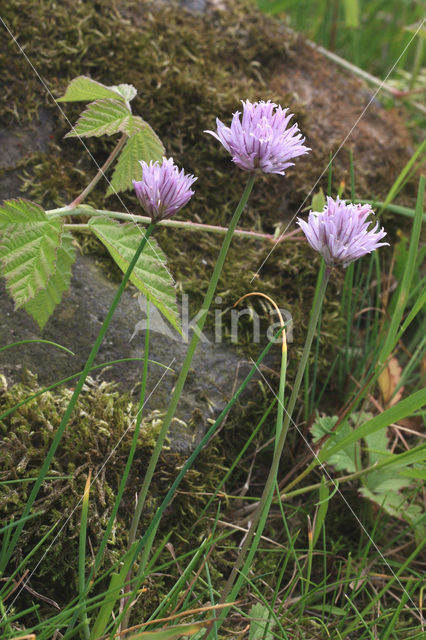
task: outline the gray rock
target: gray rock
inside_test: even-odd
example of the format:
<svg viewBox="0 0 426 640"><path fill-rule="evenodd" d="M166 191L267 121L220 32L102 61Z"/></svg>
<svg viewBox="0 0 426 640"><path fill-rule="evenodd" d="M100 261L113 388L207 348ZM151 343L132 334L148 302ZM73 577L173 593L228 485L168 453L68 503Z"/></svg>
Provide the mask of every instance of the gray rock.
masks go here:
<svg viewBox="0 0 426 640"><path fill-rule="evenodd" d="M119 284L109 280L97 265L94 257L78 255L74 266L71 287L42 331L24 310L14 310L14 303L5 290L4 282L0 277L0 346L23 340L43 338L62 345L74 352L72 356L50 345L29 343L0 352L0 371L10 384L20 381L25 368L37 374L40 383L47 386L81 371ZM192 446L186 423L190 422L195 439L201 437L208 426L208 420L216 417L231 397L240 362L233 350L210 340L201 342L195 355L182 398L177 410L171 437L173 450L187 453ZM165 411L186 352L187 344L151 305L150 320L150 359L161 364L149 363L146 409ZM20 169L13 169L17 162L35 151L47 152L54 124L51 114L40 108L39 119L24 127L16 127L0 130L0 145L4 151L0 159L0 165L6 169L0 179L0 199L26 196L20 192ZM144 299L133 290L126 289L100 350L95 364L126 358L142 358L144 353L145 325ZM132 391L136 401L138 397L142 366L142 362L127 362L94 372L91 376L118 382L122 391Z"/></svg>
<svg viewBox="0 0 426 640"><path fill-rule="evenodd" d="M73 271L71 287L41 333L30 316L23 310L15 310L2 282L0 286L0 345L6 345L16 341L41 338L59 343L74 352L74 357L48 344L28 343L0 352L0 371L10 383L19 381L25 367L37 374L41 385L48 385L81 371L119 284L110 281L96 263L94 257L78 255ZM206 336L197 349L176 416L186 423L191 422L196 437L201 437L208 425L208 420L216 417L231 397L240 362L231 348L216 344ZM152 361L149 365L146 409L165 411L188 346L151 305L149 359L170 367L170 371ZM146 316L134 290L128 288L124 293L96 359L96 364L124 358L143 358ZM117 381L123 391L131 391L138 396L142 362L126 362L92 374L100 376L104 379ZM188 450L188 429L177 420L173 426L173 450ZM242 371L247 374L248 366L243 366Z"/></svg>

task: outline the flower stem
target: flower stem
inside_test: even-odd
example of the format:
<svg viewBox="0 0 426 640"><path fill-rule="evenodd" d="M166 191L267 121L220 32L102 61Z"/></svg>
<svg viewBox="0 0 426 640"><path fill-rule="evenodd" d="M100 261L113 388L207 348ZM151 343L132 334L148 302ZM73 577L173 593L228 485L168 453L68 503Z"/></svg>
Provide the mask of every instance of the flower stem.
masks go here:
<svg viewBox="0 0 426 640"><path fill-rule="evenodd" d="M3 556L0 571L5 568L11 556L21 534L26 516L30 513L33 504L38 494L38 492L44 480L63 434L67 426L81 391L95 359L112 318L126 285L139 258L153 230L155 225L151 224L146 230L145 234L129 265L93 346L66 410L39 473L23 512L21 522L17 525L11 542L6 552Z"/></svg>
<svg viewBox="0 0 426 640"><path fill-rule="evenodd" d="M232 602L236 598L250 568L256 550L263 532L273 495L277 472L291 419L297 399L311 347L330 274L330 270L326 268L324 274L314 306L308 327L307 336L292 392L277 443L275 447L272 464L265 485L262 495L252 519L249 530L240 551L223 591L219 604L223 604L228 600ZM221 614L218 621L218 629L227 614L226 608ZM207 628L204 638L209 637L211 628Z"/></svg>
<svg viewBox="0 0 426 640"><path fill-rule="evenodd" d="M131 527L132 532L136 531L142 513L150 483L168 431L176 410L189 370L195 350L198 344L217 285L232 238L234 231L250 195L254 183L255 175L251 173L240 201L235 211L225 237L204 299L184 361L166 414L154 449L150 459L149 465L138 497L137 504Z"/></svg>
<svg viewBox="0 0 426 640"><path fill-rule="evenodd" d="M104 177L105 173L109 167L113 162L122 149L128 138L127 134L123 134L115 147L103 165L98 171L94 177L81 194L74 199L67 208L68 210L76 208L87 196L93 189L102 177Z"/></svg>

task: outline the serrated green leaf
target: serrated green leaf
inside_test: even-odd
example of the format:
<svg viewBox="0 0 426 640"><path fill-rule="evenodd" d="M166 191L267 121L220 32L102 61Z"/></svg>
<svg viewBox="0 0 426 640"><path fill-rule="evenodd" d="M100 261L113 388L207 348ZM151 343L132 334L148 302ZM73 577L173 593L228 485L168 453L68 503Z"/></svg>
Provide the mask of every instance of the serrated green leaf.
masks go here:
<svg viewBox="0 0 426 640"><path fill-rule="evenodd" d="M142 126L135 118L135 122L142 128L136 134L130 137L122 151L117 161L111 182L106 193L106 196L132 188L132 180L141 180L141 170L140 161L150 162L151 161L161 160L166 151L161 141L150 126L142 120Z"/></svg>
<svg viewBox="0 0 426 640"><path fill-rule="evenodd" d="M273 640L274 636L273 629L275 625L275 621L271 617L268 609L263 603L257 603L250 608L249 617L250 621L249 640Z"/></svg>
<svg viewBox="0 0 426 640"><path fill-rule="evenodd" d="M337 470L343 470L352 473L357 470L356 463L356 444L352 444L338 452L329 459L327 462ZM337 421L337 416L326 416L317 418L311 427L311 433L314 438L314 442L318 441L323 436L331 431ZM335 446L349 434L353 432L349 424L345 422L337 428L337 431L332 433L321 449L322 453Z"/></svg>
<svg viewBox="0 0 426 640"><path fill-rule="evenodd" d="M172 278L165 265L166 258L164 254L154 239L150 239L141 255L130 278L131 282L153 303L180 334L181 332L180 323L175 291ZM89 220L89 226L95 234L107 248L113 258L123 272L125 272L143 236L143 231L133 223L121 224L104 217L94 217Z"/></svg>
<svg viewBox="0 0 426 640"><path fill-rule="evenodd" d="M36 297L38 292L46 288L56 269L57 252L61 243L62 221L57 219L48 218L42 208L36 204L24 199L6 200L0 208L0 264L1 274L6 280L6 286L15 303L15 308L20 308Z"/></svg>
<svg viewBox="0 0 426 640"><path fill-rule="evenodd" d="M129 122L133 117L124 103L116 100L98 100L88 105L87 109L81 114L73 130L67 133L65 137L87 137L107 135L111 135L127 129L132 128Z"/></svg>
<svg viewBox="0 0 426 640"><path fill-rule="evenodd" d="M129 102L137 95L137 91L135 87L133 85L129 84L120 84L120 85L109 87L112 89L118 92L122 97L125 101Z"/></svg>
<svg viewBox="0 0 426 640"><path fill-rule="evenodd" d="M139 132L144 130L147 123L139 116L132 116L124 121L120 127L120 131L126 133L130 138Z"/></svg>
<svg viewBox="0 0 426 640"><path fill-rule="evenodd" d="M91 101L105 98L126 100L119 88L125 86L132 86L130 85L120 85L117 87L109 87L86 76L79 76L71 81L71 82L67 88L65 95L58 99L57 102Z"/></svg>
<svg viewBox="0 0 426 640"><path fill-rule="evenodd" d="M392 516L406 521L412 523L419 519L423 513L421 507L415 504L410 504L405 495L399 492L389 490L385 492L374 492L364 486L360 491L363 496L371 500L380 506L383 506L383 509Z"/></svg>
<svg viewBox="0 0 426 640"><path fill-rule="evenodd" d="M48 282L47 288L38 291L33 299L25 304L24 308L33 318L37 323L42 330L57 305L60 303L63 293L69 289L70 282L72 273L71 268L75 260L75 251L72 245L72 235L65 231L62 235L62 241L57 253L56 268L55 272Z"/></svg>

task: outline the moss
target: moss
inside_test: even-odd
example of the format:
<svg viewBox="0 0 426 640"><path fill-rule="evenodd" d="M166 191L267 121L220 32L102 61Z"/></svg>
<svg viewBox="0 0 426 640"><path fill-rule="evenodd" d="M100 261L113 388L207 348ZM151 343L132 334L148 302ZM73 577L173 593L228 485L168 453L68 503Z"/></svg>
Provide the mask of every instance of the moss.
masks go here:
<svg viewBox="0 0 426 640"><path fill-rule="evenodd" d="M78 546L82 497L87 476L91 468L93 478L89 499L88 536L91 547L97 550L109 518L130 448L137 409L128 396L119 394L114 384L88 379L37 499L35 510L43 513L27 524L12 562L17 565L53 526L59 523L61 529L55 529L45 544L32 558L32 566L39 564L31 582L33 589L64 603L76 594ZM46 392L0 421L2 469L1 480L7 480L8 484L0 484L0 520L5 521L20 517L32 485L31 479L37 476L72 392L69 388L54 392ZM216 442L200 455L196 466L187 474L173 503L166 512L160 533L166 531L171 519L176 522L176 517L186 524L181 534L194 523L198 514L224 471L225 460L219 444ZM143 420L133 463L112 535L105 554L103 566L108 567L124 553L136 495L139 490L161 423L161 414L155 410ZM181 455L168 451L167 446L160 460L147 503L146 514L148 518L167 491L179 467L186 461ZM8 389L5 380L0 380L0 413L40 390L36 376L27 371L23 382ZM46 547L53 541L52 546L48 547L48 559L44 558ZM141 531L147 524L146 520L141 523Z"/></svg>

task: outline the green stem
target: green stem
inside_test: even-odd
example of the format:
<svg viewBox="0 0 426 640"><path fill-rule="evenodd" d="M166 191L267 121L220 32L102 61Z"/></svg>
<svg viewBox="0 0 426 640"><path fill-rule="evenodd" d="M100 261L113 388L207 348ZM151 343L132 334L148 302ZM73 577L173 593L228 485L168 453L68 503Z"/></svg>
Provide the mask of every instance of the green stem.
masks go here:
<svg viewBox="0 0 426 640"><path fill-rule="evenodd" d="M141 516L152 477L168 431L177 407L202 330L213 298L234 231L246 204L254 184L255 174L250 174L244 191L240 201L235 211L223 242L209 285L205 298L203 302L185 358L165 417L154 449L150 459L149 465L138 498L131 530L135 532Z"/></svg>
<svg viewBox="0 0 426 640"><path fill-rule="evenodd" d="M423 57L424 37L420 36L417 41L416 49L413 63L409 85L409 90L412 91L415 86L421 66ZM421 88L424 89L424 87Z"/></svg>
<svg viewBox="0 0 426 640"><path fill-rule="evenodd" d="M144 353L142 377L141 388L137 416L130 449L118 491L114 502L114 506L112 511L99 548L95 558L94 567L95 574L100 566L104 551L108 542L113 525L120 505L137 447L142 417L142 412L145 400L146 389L148 368L149 358L148 360L149 348L149 300L147 300L147 326L145 334L145 349Z"/></svg>
<svg viewBox="0 0 426 640"><path fill-rule="evenodd" d="M121 150L129 137L124 133L113 150L110 155L107 159L104 164L98 171L92 180L77 198L66 208L70 211L80 205L87 196L93 189L102 177L104 177L105 173L110 166L121 151Z"/></svg>
<svg viewBox="0 0 426 640"><path fill-rule="evenodd" d="M326 267L319 291L315 301L307 332L307 336L292 392L287 409L279 439L275 449L272 463L261 498L252 519L249 530L230 575L224 588L220 601L220 605L229 600L235 600L249 570L257 547L261 537L272 500L276 476L291 419L299 392L321 309L330 274L330 269ZM227 608L220 615L218 625L222 623L227 614ZM207 638L210 634L210 629L208 628L204 637ZM247 557L244 563L245 556L249 550Z"/></svg>
<svg viewBox="0 0 426 640"><path fill-rule="evenodd" d="M30 512L39 490L44 480L63 434L67 426L81 391L98 352L113 315L134 268L153 230L155 225L151 223L147 229L143 238L130 263L97 337L75 389L41 468L36 482L34 485L23 512L22 518L25 518ZM4 555L2 564L0 568L0 572L4 570L11 556L23 529L24 524L20 523L17 527L11 542L7 551Z"/></svg>
<svg viewBox="0 0 426 640"><path fill-rule="evenodd" d="M142 413L145 400L148 372L149 332L150 304L148 299L146 313L147 319L145 337L145 347L140 396L138 411L134 434L131 449L120 486L121 491L117 497L116 504L117 511L120 504L121 499L136 449L142 418ZM130 526L128 541L128 549L132 546L136 536L136 532L139 521L136 518L136 513L135 513ZM126 578L126 584L123 591L128 594L131 590L132 566L130 568ZM129 611L124 618L122 628L126 628L128 620ZM104 536L105 545L109 538L109 533Z"/></svg>
<svg viewBox="0 0 426 640"><path fill-rule="evenodd" d="M137 528L140 521L149 487L169 428L175 413L191 364L193 356L197 347L218 282L234 232L252 190L255 178L255 173L250 174L240 201L234 213L227 231L201 308L198 317L190 343L165 417L155 446L151 456L149 464L137 501L136 507L131 526L131 531L129 537L128 550L134 549ZM152 530L156 530L158 523L154 525L154 520L143 538L147 542L143 551L146 559L149 552L149 547L153 541L153 536L150 535ZM128 620L128 604L124 606L123 619ZM134 555L134 559L139 554L141 545L139 543L137 551Z"/></svg>
<svg viewBox="0 0 426 640"><path fill-rule="evenodd" d="M145 358L144 362L142 379L139 408L140 407L137 420L137 425L140 425L142 413L141 409L142 409L144 401L146 388L148 369L148 360L149 338L149 299L147 302L147 326L145 336ZM129 548L135 540L137 527L139 521L134 517L131 524L129 532Z"/></svg>
<svg viewBox="0 0 426 640"><path fill-rule="evenodd" d="M256 362L229 402L206 433L183 466L155 514L143 537L133 546L133 557L135 561L143 550L146 557L146 551L158 528L161 517L167 507L175 495L176 491L187 472L191 467L201 451L208 443L230 410L236 402L255 374L271 348L282 333L282 329L280 329L266 346ZM141 569L144 563L141 563L141 567L138 571L138 576L137 581L133 580L133 595L135 597L145 577ZM121 618L125 615L129 605L130 599L125 606L123 612L116 622L116 628L121 622Z"/></svg>
<svg viewBox="0 0 426 640"><path fill-rule="evenodd" d="M87 478L83 496L81 520L79 538L78 572L78 585L80 594L84 593L85 587L85 572L86 550L87 525L88 517L89 497L91 477L91 470L90 470ZM90 635L89 622L86 608L85 606L82 613L83 633L86 640L88 640Z"/></svg>

